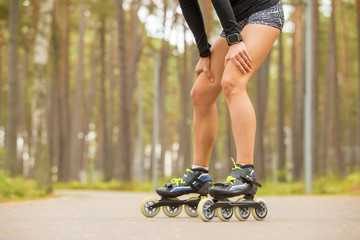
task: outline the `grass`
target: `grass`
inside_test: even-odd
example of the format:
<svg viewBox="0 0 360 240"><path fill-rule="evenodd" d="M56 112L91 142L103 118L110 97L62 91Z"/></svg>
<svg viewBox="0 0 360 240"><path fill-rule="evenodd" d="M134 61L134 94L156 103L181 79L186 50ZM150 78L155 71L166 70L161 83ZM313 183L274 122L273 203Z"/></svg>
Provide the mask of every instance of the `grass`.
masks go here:
<svg viewBox="0 0 360 240"><path fill-rule="evenodd" d="M0 202L31 200L45 198L55 196L50 194L46 194L45 190L39 188L34 180L30 180L19 177L12 178L4 171L0 170ZM355 195L360 196L360 171L350 174L345 177L340 177L333 175L327 178L316 179L313 183L313 194L318 195ZM68 183L62 183L60 182L53 185L54 189L76 189L99 190L132 191L137 192L153 192L152 184L150 181L146 181L141 184L135 181L128 183L124 183L114 180L107 182L102 182L83 184L76 181ZM289 183L265 181L266 182L262 182L263 186L258 193L261 195L302 195L306 193L305 183L301 182L293 182ZM159 180L159 186L163 186L169 179Z"/></svg>
<svg viewBox="0 0 360 240"><path fill-rule="evenodd" d="M313 182L313 194L319 195L323 194L332 195L337 195L341 194L350 195L360 195L360 172L355 172L343 178L333 175L328 178L324 178L318 179ZM55 189L70 189L115 190L141 192L153 192L152 184L149 180L140 184L136 181L129 183L122 183L115 180L108 182L102 182L87 184L83 184L76 181L68 183L56 183L54 186ZM262 188L258 190L260 195L302 195L306 193L305 182L293 182L289 183L265 181ZM163 186L169 179L159 180L159 186Z"/></svg>
<svg viewBox="0 0 360 240"><path fill-rule="evenodd" d="M316 195L360 195L360 171L350 174L345 177L341 177L334 175L332 175L327 178L322 178L314 180L312 186L312 193ZM264 183L264 187L259 190L260 195L301 195L306 194L306 187L304 182L298 182L286 183L280 182L276 183L268 181Z"/></svg>
<svg viewBox="0 0 360 240"><path fill-rule="evenodd" d="M4 171L0 170L0 202L14 201L23 200L29 200L42 198L49 195L46 194L46 191L39 188L34 180L29 179L25 179L22 177L10 177L8 173Z"/></svg>
<svg viewBox="0 0 360 240"><path fill-rule="evenodd" d="M145 191L152 191L152 183L150 182L145 182L141 184L135 181L128 183L122 183L116 180L112 180L108 182L100 182L84 184L77 181L73 181L68 183L57 182L54 186L55 189L73 189L94 190L107 190L128 191L138 191L136 192Z"/></svg>

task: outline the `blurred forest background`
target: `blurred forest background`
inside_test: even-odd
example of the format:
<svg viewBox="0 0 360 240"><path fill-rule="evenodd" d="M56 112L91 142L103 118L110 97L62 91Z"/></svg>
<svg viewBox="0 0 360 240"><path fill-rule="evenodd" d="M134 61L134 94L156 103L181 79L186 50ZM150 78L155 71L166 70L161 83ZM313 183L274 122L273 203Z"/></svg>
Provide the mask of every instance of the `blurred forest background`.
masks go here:
<svg viewBox="0 0 360 240"><path fill-rule="evenodd" d="M198 52L191 33L183 18L177 1L142 0L0 0L0 169L6 169L8 175L34 179L44 189L51 190L52 183L78 181L84 183L115 180L122 182L140 181L145 182L151 180L152 150L158 159L158 175L160 179L167 179L171 176L181 176L192 161L192 107L189 95L195 78L194 69L198 59ZM313 47L312 52L313 64L312 81L313 87L312 118L313 132L313 171L315 179L333 175L344 176L360 169L360 52L359 48L360 30L360 0L313 0ZM304 112L305 66L305 17L306 2L299 0L285 0L284 5L286 22L282 33L262 67L249 83L248 90L257 114L257 128L255 152L255 162L258 178L281 182L303 181L304 171ZM210 171L215 179L222 180L229 174L232 163L229 157L235 157L235 147L232 137L230 119L223 93L217 101L219 112L219 133L213 150ZM210 42L213 43L221 31L221 26L209 0L199 0ZM152 147L155 92L158 96L158 114L159 135L157 147Z"/></svg>

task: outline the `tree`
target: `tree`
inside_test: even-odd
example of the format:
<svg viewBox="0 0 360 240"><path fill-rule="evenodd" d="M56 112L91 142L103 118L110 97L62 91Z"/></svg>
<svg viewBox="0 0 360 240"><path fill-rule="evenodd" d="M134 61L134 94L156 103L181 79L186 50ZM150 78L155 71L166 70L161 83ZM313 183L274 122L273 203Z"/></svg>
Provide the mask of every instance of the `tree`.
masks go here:
<svg viewBox="0 0 360 240"><path fill-rule="evenodd" d="M301 175L303 171L303 166L304 158L303 154L304 144L303 145L304 137L303 131L304 119L304 86L305 88L304 79L304 49L303 45L304 41L304 19L303 6L299 5L295 5L294 18L295 29L293 35L293 57L292 80L292 142L292 153L293 171L293 175L295 180L300 180Z"/></svg>
<svg viewBox="0 0 360 240"><path fill-rule="evenodd" d="M91 70L90 81L90 85L89 83L90 88L86 98L87 99L84 112L84 121L83 128L84 136L88 136L89 132L89 125L91 122L91 118L93 115L95 103L95 99L97 83L97 67L96 69L97 63L97 41L95 41L95 42L91 48L90 61L89 67ZM87 151L84 147L85 142L85 137L81 139L81 158L80 158L82 162L81 166L83 170L87 170L89 166L89 163L86 155Z"/></svg>
<svg viewBox="0 0 360 240"><path fill-rule="evenodd" d="M81 139L84 135L81 135L82 129L82 107L83 87L84 69L84 65L83 61L84 57L84 46L85 24L85 14L84 16L85 8L85 3L83 0L80 4L80 13L79 32L78 59L76 79L76 85L73 97L74 101L71 119L71 136L70 140L71 144L70 153L70 178L73 180L77 180L78 178L79 171L81 167L81 143Z"/></svg>
<svg viewBox="0 0 360 240"><path fill-rule="evenodd" d="M19 33L18 35L19 26L18 21L19 23L19 11L18 0L10 1L10 15L9 13L10 21L9 19L10 24L9 57L9 65L8 82L9 86L7 107L8 111L8 117L6 133L5 150L6 167L12 175L20 174L20 165L17 158L17 114L18 106L17 102L18 96L18 76L17 72L18 50L18 45Z"/></svg>
<svg viewBox="0 0 360 240"><path fill-rule="evenodd" d="M281 174L278 178L282 181L286 180L285 179L285 157L284 134L284 80L284 75L283 52L283 33L280 33L278 40L278 78L277 91L278 95L277 100L277 113L278 111L277 120L277 144L278 164L278 168Z"/></svg>
<svg viewBox="0 0 360 240"><path fill-rule="evenodd" d="M358 147L357 152L357 156L359 167L360 165L360 103L359 105L360 101L360 0L356 0L356 4L357 22L357 27L358 47L358 90L357 92L358 94L357 117L357 145Z"/></svg>
<svg viewBox="0 0 360 240"><path fill-rule="evenodd" d="M65 0L61 1L57 0L55 6L55 19L59 26L59 31L58 38L59 36L60 57L59 61L60 67L60 86L59 90L60 94L60 100L59 104L60 110L59 114L60 120L59 119L60 127L60 142L61 154L59 157L59 171L60 179L64 181L70 181L70 140L70 120L69 99L68 95L70 91L69 86L69 58L70 36L70 29L69 16L70 0Z"/></svg>
<svg viewBox="0 0 360 240"><path fill-rule="evenodd" d="M332 0L332 10L330 18L330 25L329 30L330 28L329 43L329 72L330 72L329 76L331 83L333 87L332 102L332 125L331 130L332 128L333 138L335 151L334 158L337 164L332 164L337 167L335 168L335 172L339 174L344 174L344 167L342 159L342 155L340 145L340 140L341 126L340 117L339 100L340 102L339 94L339 90L337 64L336 25L336 0Z"/></svg>
<svg viewBox="0 0 360 240"><path fill-rule="evenodd" d="M50 52L53 57L52 62L52 71L51 75L52 81L51 86L50 107L48 111L48 115L49 133L49 146L51 161L52 165L57 167L58 171L61 167L62 162L60 161L61 151L61 146L60 142L61 138L60 117L60 64L60 44L59 31L58 29L59 27L56 21L52 21L52 27L51 50ZM62 172L59 173L63 174Z"/></svg>
<svg viewBox="0 0 360 240"><path fill-rule="evenodd" d="M119 149L119 161L121 168L119 179L125 181L129 181L131 177L131 150L132 148L130 130L131 126L130 121L131 117L130 112L130 104L128 96L129 92L126 67L126 46L125 29L124 27L125 23L123 5L123 0L117 0L117 11L118 33L118 65L120 73L119 78L120 107L119 112L119 137L118 141Z"/></svg>
<svg viewBox="0 0 360 240"><path fill-rule="evenodd" d="M106 55L105 44L105 34L106 16L103 12L100 17L101 26L99 34L100 38L100 51L101 73L101 128L103 140L102 142L101 153L102 168L104 175L104 181L110 181L113 175L113 163L109 153L110 146L111 142L111 138L109 137L109 133L107 125L108 124L107 119L108 119L107 112L107 103L106 98L107 100L106 89L106 66L105 59Z"/></svg>
<svg viewBox="0 0 360 240"><path fill-rule="evenodd" d="M320 164L318 152L319 146L319 123L318 125L319 117L319 113L318 106L319 102L318 98L319 86L319 46L318 42L319 36L318 38L319 32L319 13L318 9L319 5L318 0L313 0L312 13L312 52L311 50L312 58L312 117L312 148L313 170L314 173L319 173Z"/></svg>
<svg viewBox="0 0 360 240"><path fill-rule="evenodd" d="M166 92L167 82L167 74L168 76L167 70L169 54L169 42L165 39L166 17L167 19L168 4L166 0L164 3L163 15L164 13L163 22L163 37L161 45L160 54L160 66L159 91L159 126L161 126L159 129L159 134L161 147L161 151L159 163L159 177L164 177L164 161L167 144L166 111L166 107L165 102L167 91Z"/></svg>
<svg viewBox="0 0 360 240"><path fill-rule="evenodd" d="M34 57L34 85L33 92L32 115L32 132L33 144L31 154L35 160L35 178L40 186L46 190L51 192L50 167L51 169L47 133L46 111L47 91L47 87L46 66L48 62L48 49L51 32L52 13L54 2L53 0L42 0L40 8L37 26L38 31L35 38Z"/></svg>
<svg viewBox="0 0 360 240"><path fill-rule="evenodd" d="M0 25L0 126L4 125L3 124L3 94L3 79L2 75L3 69L2 70L3 64L2 58L3 48L3 31L1 23Z"/></svg>
<svg viewBox="0 0 360 240"><path fill-rule="evenodd" d="M268 96L269 74L270 60L271 52L270 52L258 70L256 74L256 129L255 146L255 150L254 159L255 167L257 170L257 174L258 178L262 179L266 179L266 171L265 150L264 146L265 124L265 119L267 108Z"/></svg>

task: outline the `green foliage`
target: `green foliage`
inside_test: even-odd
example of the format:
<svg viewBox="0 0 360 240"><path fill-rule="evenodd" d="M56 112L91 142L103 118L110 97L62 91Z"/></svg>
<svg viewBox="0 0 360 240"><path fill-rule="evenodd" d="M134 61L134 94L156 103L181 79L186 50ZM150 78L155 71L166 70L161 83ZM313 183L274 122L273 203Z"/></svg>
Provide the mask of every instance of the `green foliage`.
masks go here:
<svg viewBox="0 0 360 240"><path fill-rule="evenodd" d="M8 173L0 169L0 202L10 201L17 200L21 200L36 199L42 197L46 195L45 191L38 188L36 182L33 180L28 180L21 177L16 177L14 178L10 177Z"/></svg>
<svg viewBox="0 0 360 240"><path fill-rule="evenodd" d="M355 172L345 177L341 178L337 176L333 175L327 178L322 178L318 179L313 182L313 194L328 194L332 195L337 194L356 195L360 195L360 172ZM259 188L259 194L264 195L301 195L306 193L306 188L304 182L294 182L288 183L280 182L276 183L267 181L264 185L263 183L263 188Z"/></svg>
<svg viewBox="0 0 360 240"><path fill-rule="evenodd" d="M360 195L360 172L355 172L343 178L339 178L334 175L328 178L322 178L314 181L313 186L313 194L317 195L320 194L325 194L332 195L337 194L356 195ZM152 183L148 181L141 183L134 181L130 183L122 183L115 180L108 182L100 182L87 184L83 184L76 181L69 183L58 183L54 185L54 189L75 189L110 190L133 191L140 192L138 191L153 192ZM257 191L261 195L302 195L306 193L305 183L301 182L292 182L288 183L282 182L275 182L267 181L262 185L264 186ZM159 186L163 185L168 181L164 180L160 180Z"/></svg>
<svg viewBox="0 0 360 240"><path fill-rule="evenodd" d="M112 190L131 191L150 191L152 190L152 186L151 182L145 182L141 184L137 183L139 182L134 181L130 183L122 183L116 180L112 180L108 182L100 182L84 184L77 181L73 181L69 183L56 183L54 186L55 189L77 189L106 190Z"/></svg>
<svg viewBox="0 0 360 240"><path fill-rule="evenodd" d="M4 19L8 19L9 13L9 2L5 0L0 0L0 20Z"/></svg>

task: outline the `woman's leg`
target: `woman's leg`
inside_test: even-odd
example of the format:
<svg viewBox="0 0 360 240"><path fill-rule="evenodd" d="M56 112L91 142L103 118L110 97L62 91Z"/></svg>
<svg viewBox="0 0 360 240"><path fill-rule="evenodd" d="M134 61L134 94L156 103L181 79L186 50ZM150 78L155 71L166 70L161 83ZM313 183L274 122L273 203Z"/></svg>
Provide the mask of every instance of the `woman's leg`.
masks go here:
<svg viewBox="0 0 360 240"><path fill-rule="evenodd" d="M253 155L255 139L256 125L256 121L255 112L246 90L247 83L263 62L268 54L279 34L280 30L271 26L256 24L250 24L245 26L242 32L243 40L252 59L252 70L244 75L230 60L226 65L221 82L222 88L225 94L231 117L233 135L236 147L237 155L237 163L248 164L253 164Z"/></svg>
<svg viewBox="0 0 360 240"><path fill-rule="evenodd" d="M216 100L221 91L221 80L224 69L224 59L228 49L227 41L223 38L219 37L212 48L210 70L215 81L212 84L203 72L198 77L191 91L191 100L194 107L193 121L194 141L194 153L193 164L199 166L208 167L212 148L216 139L218 124L218 118L217 113Z"/></svg>

